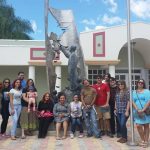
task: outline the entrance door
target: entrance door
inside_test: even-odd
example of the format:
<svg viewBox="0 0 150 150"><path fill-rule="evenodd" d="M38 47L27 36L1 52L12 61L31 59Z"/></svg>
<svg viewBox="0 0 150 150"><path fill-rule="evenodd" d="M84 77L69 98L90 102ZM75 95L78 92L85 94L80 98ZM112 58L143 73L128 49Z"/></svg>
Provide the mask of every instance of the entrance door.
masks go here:
<svg viewBox="0 0 150 150"><path fill-rule="evenodd" d="M128 73L118 73L120 72L116 73L116 75L115 76L117 81L122 80L124 80L126 83L127 87L129 87L128 82ZM134 90L136 85L136 83L141 77L141 73L132 73L132 90Z"/></svg>

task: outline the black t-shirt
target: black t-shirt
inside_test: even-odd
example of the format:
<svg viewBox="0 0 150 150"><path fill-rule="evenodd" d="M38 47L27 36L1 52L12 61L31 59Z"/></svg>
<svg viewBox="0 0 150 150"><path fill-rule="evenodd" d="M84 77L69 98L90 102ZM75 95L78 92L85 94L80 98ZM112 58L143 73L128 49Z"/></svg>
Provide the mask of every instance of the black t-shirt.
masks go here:
<svg viewBox="0 0 150 150"><path fill-rule="evenodd" d="M21 103L22 107L28 107L28 102L26 102L22 97ZM22 92L22 94L27 94L27 92L29 92L28 88L24 88ZM34 92L37 92L37 90L38 89L34 88Z"/></svg>
<svg viewBox="0 0 150 150"><path fill-rule="evenodd" d="M40 101L38 107L38 111L43 111L41 110L47 111L51 111L49 112L53 113L53 107L54 105L52 101L46 102Z"/></svg>
<svg viewBox="0 0 150 150"><path fill-rule="evenodd" d="M10 89L11 88L3 88L2 91L2 104L5 103L9 103L10 102L10 98L7 94L8 91L9 93Z"/></svg>

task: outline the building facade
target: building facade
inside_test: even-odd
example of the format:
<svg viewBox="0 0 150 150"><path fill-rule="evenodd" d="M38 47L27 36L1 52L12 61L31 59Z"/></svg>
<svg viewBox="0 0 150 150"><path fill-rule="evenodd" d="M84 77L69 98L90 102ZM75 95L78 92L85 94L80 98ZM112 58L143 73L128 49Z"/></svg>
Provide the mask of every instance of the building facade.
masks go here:
<svg viewBox="0 0 150 150"><path fill-rule="evenodd" d="M128 84L128 61L127 38L127 29L126 25L122 25L108 28L100 30L96 30L87 32L80 32L80 42L83 50L86 67L87 77L90 80L91 84L95 81L97 74L102 74L109 73L118 80L125 80ZM24 71L26 78L31 78L35 81L38 92L40 96L48 90L46 69L45 64L45 41L39 41L33 40L29 41L23 40L4 40L0 39L0 57L1 55L0 64L0 81L2 81L5 77L9 77L12 81L16 78L19 71ZM140 22L136 23L131 23L131 40L132 74L132 84L134 89L136 81L140 78L146 79L147 87L150 87L150 58L149 60L150 52L150 24ZM67 71L68 59L60 52L60 58L54 61L55 71L57 75L56 86L56 90L59 91L63 90L64 88L68 86L67 76Z"/></svg>

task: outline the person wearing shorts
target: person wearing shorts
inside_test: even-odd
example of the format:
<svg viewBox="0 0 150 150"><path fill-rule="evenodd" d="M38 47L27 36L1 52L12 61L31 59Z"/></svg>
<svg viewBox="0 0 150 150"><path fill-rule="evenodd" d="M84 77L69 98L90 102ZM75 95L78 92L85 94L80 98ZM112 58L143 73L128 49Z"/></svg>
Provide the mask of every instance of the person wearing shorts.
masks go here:
<svg viewBox="0 0 150 150"><path fill-rule="evenodd" d="M110 117L111 119L110 112L109 102L110 96L110 89L108 85L104 83L102 83L103 78L101 77L103 76L99 75L97 77L97 83L93 85L93 88L95 88L97 92L97 96L95 102L95 107L96 109L99 122L101 131L101 135L104 135L106 133L109 137L113 137L112 133L109 131L111 131L110 128Z"/></svg>

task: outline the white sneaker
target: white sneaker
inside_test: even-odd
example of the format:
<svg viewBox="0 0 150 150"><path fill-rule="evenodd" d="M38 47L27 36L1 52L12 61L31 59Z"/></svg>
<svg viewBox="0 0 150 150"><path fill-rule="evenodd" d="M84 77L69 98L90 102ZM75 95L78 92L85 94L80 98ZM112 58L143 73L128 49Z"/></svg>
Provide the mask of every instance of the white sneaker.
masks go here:
<svg viewBox="0 0 150 150"><path fill-rule="evenodd" d="M73 139L74 138L74 134L70 134L70 138Z"/></svg>
<svg viewBox="0 0 150 150"><path fill-rule="evenodd" d="M81 134L77 137L82 138L85 136L82 134Z"/></svg>

